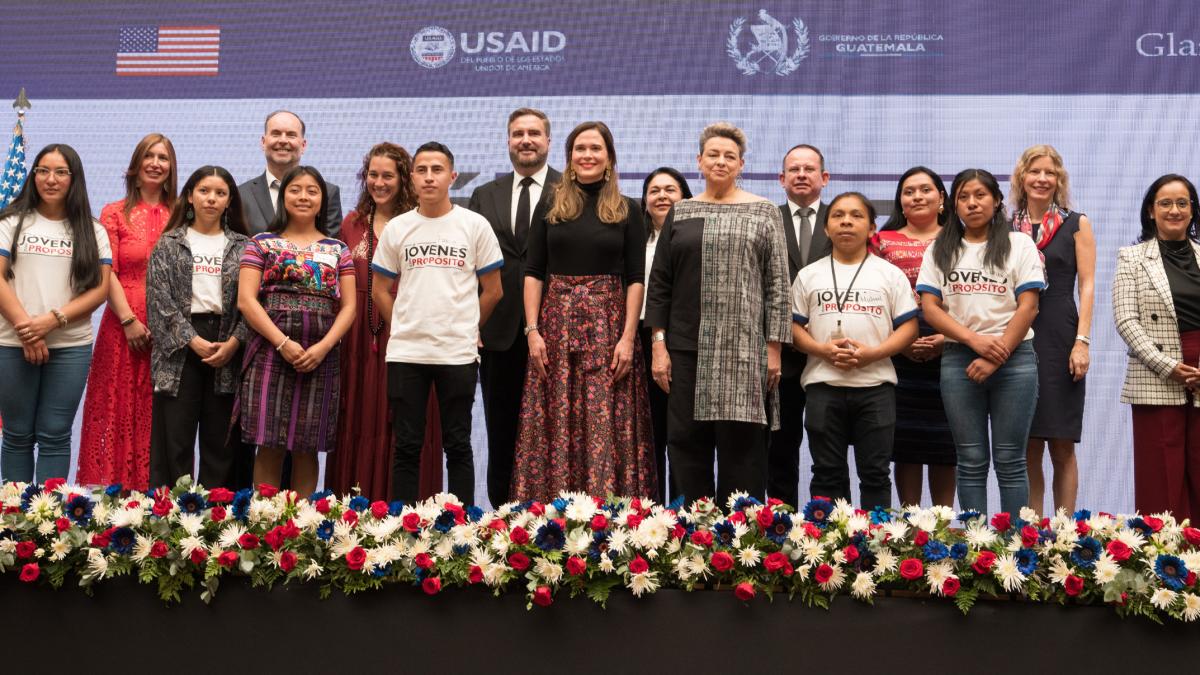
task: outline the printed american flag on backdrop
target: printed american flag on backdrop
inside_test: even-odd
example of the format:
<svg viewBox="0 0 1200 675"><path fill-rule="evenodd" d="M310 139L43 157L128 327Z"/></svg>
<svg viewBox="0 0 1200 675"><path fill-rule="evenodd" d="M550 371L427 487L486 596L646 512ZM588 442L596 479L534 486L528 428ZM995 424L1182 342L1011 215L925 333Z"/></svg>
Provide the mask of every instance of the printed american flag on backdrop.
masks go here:
<svg viewBox="0 0 1200 675"><path fill-rule="evenodd" d="M12 140L7 149L7 157L0 178L0 208L6 207L19 192L27 175L25 164L25 148L22 125L18 122L14 129Z"/></svg>
<svg viewBox="0 0 1200 675"><path fill-rule="evenodd" d="M120 28L120 44L116 57L116 75L121 76L213 76L218 75L220 38L220 26L128 26Z"/></svg>

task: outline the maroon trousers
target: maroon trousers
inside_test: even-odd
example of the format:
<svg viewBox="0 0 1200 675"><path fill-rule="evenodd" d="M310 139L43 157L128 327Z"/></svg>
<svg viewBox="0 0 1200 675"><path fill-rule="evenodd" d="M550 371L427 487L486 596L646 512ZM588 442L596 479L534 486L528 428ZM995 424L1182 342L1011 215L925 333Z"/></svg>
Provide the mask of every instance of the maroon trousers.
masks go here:
<svg viewBox="0 0 1200 675"><path fill-rule="evenodd" d="M1147 405L1132 405L1134 452L1135 507L1143 514L1171 511L1177 520L1200 516L1200 409L1192 404L1193 394L1187 404L1175 406ZM1184 363L1194 365L1200 362L1200 330L1181 333Z"/></svg>

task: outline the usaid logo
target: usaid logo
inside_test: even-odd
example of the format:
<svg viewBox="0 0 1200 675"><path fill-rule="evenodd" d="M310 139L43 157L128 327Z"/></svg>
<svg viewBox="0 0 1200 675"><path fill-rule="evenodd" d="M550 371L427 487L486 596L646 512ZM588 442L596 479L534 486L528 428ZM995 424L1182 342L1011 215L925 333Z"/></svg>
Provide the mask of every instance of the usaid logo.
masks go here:
<svg viewBox="0 0 1200 675"><path fill-rule="evenodd" d="M1197 50L1197 45L1195 41L1188 39L1181 39L1177 40L1174 32L1166 33L1146 33L1139 36L1136 41L1135 48L1140 55L1148 57L1167 57L1196 56L1200 54Z"/></svg>
<svg viewBox="0 0 1200 675"><path fill-rule="evenodd" d="M414 60L423 67L433 69L447 65L453 57L456 49L454 37L448 30L439 26L428 26L417 32L413 37L410 43L410 52Z"/></svg>
<svg viewBox="0 0 1200 675"><path fill-rule="evenodd" d="M772 72L780 77L793 73L809 52L808 29L799 17L792 20L790 34L787 26L760 8L757 16L759 23L747 25L747 19L743 17L736 18L730 26L725 50L743 74L748 76L763 72ZM749 27L749 39L743 37L743 29Z"/></svg>

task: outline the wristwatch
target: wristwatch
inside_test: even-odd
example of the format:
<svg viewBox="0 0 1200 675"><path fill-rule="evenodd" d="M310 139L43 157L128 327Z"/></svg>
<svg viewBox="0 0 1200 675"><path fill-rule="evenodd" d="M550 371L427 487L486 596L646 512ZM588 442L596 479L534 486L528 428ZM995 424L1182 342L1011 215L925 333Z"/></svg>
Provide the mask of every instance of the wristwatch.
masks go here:
<svg viewBox="0 0 1200 675"><path fill-rule="evenodd" d="M661 331L652 332L652 342L665 342L666 336L665 331Z"/></svg>
<svg viewBox="0 0 1200 675"><path fill-rule="evenodd" d="M525 336L528 336L530 333L538 330L538 324L530 324L525 326L523 330Z"/></svg>

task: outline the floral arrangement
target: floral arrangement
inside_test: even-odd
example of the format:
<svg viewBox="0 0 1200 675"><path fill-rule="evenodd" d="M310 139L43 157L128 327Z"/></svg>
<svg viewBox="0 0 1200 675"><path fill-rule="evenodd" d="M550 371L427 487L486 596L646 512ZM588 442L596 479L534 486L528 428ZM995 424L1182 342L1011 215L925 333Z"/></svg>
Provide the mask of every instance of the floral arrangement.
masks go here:
<svg viewBox="0 0 1200 675"><path fill-rule="evenodd" d="M1200 617L1200 595L1194 570L1200 567L1200 531L1165 514L1124 516L1084 511L1041 519L1029 509L1017 515L958 513L944 507L865 511L817 497L798 512L774 499L765 504L745 495L733 495L724 511L707 498L670 507L635 498L599 498L568 492L549 503L506 504L488 513L445 493L411 506L319 492L306 498L267 486L236 492L199 487L185 477L172 490L124 493L119 485L90 491L54 479L43 485L10 483L0 486L0 574L15 572L21 581L61 587L70 580L85 589L114 576L136 575L141 583L155 584L163 601L180 601L182 592L197 588L206 602L213 598L223 577L244 576L255 586L295 583L318 583L323 598L335 589L351 594L396 583L417 585L431 596L449 587L480 586L496 594L521 587L531 605L548 606L563 594L584 595L602 604L618 586L639 597L663 588L732 588L739 602L782 593L825 609L839 593L870 604L881 589L902 589L950 599L965 614L980 596L1010 595L1037 602L1111 604L1119 614L1193 621Z"/></svg>

